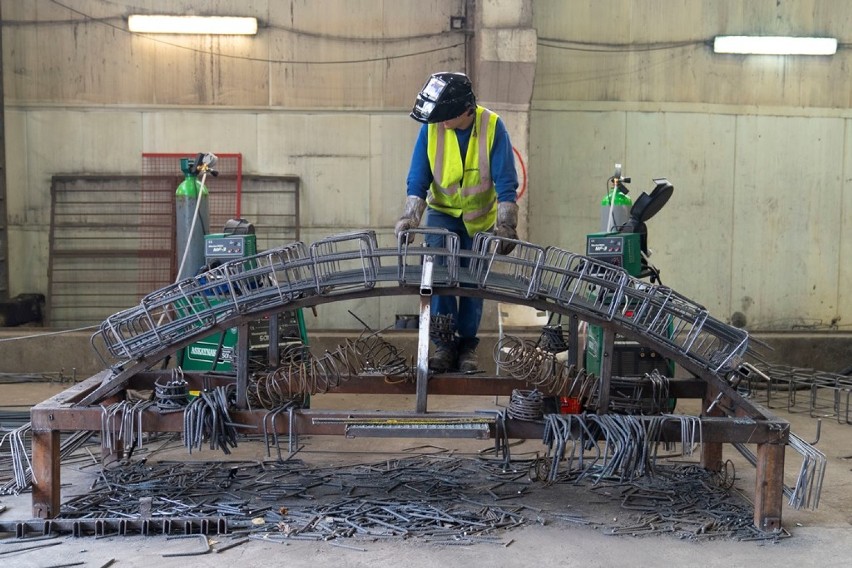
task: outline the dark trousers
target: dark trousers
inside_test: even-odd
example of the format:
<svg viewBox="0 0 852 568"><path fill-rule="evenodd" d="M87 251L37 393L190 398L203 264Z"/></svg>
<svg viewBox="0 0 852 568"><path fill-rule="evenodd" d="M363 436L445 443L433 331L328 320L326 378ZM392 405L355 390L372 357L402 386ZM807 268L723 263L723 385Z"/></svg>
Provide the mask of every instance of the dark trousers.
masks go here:
<svg viewBox="0 0 852 568"><path fill-rule="evenodd" d="M483 299L471 297L460 297L440 295L433 295L431 299L431 310L433 315L451 316L456 324L461 347L469 346L475 348L478 343L477 335L483 311ZM458 235L461 249L472 249L473 238L469 236L461 218L457 218L427 207L425 226L435 228L444 228ZM428 246L444 246L441 237L427 234L426 241ZM466 267L469 263L467 258L461 260L461 267Z"/></svg>

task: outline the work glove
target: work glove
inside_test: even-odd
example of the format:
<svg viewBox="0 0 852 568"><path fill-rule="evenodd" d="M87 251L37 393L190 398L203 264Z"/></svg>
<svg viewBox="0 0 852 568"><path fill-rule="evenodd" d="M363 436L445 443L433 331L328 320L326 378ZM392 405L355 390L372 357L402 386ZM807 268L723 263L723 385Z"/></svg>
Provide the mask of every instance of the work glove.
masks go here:
<svg viewBox="0 0 852 568"><path fill-rule="evenodd" d="M518 207L516 203L508 202L498 202L497 214L497 218L493 234L498 237L505 239L518 239L517 229L518 219ZM516 243L501 241L497 249L497 253L503 255L508 255L515 247Z"/></svg>
<svg viewBox="0 0 852 568"><path fill-rule="evenodd" d="M426 201L419 197L409 195L406 200L403 213L395 225L394 230L395 236L399 239L400 234L404 231L415 229L420 225L421 219L426 207ZM410 244L414 239L414 235L409 234L407 241Z"/></svg>

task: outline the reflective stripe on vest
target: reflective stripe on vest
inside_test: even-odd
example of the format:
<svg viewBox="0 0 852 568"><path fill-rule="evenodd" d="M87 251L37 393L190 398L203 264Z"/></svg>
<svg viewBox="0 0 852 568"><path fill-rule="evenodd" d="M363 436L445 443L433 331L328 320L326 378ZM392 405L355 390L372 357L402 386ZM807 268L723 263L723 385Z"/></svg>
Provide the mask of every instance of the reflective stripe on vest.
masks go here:
<svg viewBox="0 0 852 568"><path fill-rule="evenodd" d="M497 115L478 105L466 154L463 163L455 133L447 131L440 123L429 126L427 148L433 179L426 202L435 209L457 217L461 215L469 234L490 229L496 220L496 195L490 173L490 154L496 129ZM469 168L471 164L476 164L476 168Z"/></svg>

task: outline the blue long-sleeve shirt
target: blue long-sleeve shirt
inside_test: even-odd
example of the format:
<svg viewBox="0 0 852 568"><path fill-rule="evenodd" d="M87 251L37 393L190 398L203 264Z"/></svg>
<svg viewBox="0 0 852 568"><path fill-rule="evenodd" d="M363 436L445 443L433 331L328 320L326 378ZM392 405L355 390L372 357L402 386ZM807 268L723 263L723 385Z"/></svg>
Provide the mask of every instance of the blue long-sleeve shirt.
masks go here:
<svg viewBox="0 0 852 568"><path fill-rule="evenodd" d="M493 181L499 202L515 202L517 189L519 184L514 159L513 149L509 136L502 119L498 117L495 128L494 142L491 149L490 158L491 177ZM427 151L428 125L424 124L420 129L413 152L407 180L407 195L419 197L425 199L433 178ZM467 152L468 145L473 128L473 123L468 129L455 129L463 163Z"/></svg>

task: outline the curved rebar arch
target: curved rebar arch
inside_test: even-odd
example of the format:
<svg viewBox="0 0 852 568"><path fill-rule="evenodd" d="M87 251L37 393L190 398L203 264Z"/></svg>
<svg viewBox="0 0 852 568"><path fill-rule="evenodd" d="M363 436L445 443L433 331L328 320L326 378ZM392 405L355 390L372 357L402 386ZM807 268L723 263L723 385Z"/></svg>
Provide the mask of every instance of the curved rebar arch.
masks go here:
<svg viewBox="0 0 852 568"><path fill-rule="evenodd" d="M710 317L706 309L671 289L634 278L618 267L555 247L543 247L518 240L512 254L498 255L499 237L483 233L476 235L474 250L459 250L457 237L443 229L416 229L401 234L394 248L380 248L374 231L366 230L331 236L310 245L291 243L251 257L232 260L210 270L148 294L138 305L109 316L92 337L92 345L107 367L118 369L154 364L167 355L211 333L282 311L369 296L418 294L424 256L430 256L435 263L434 294L475 296L498 301L522 304L612 327L627 338L635 339L683 365L720 376L738 367L748 347L748 333ZM433 234L443 237L443 246L433 247L416 244Z"/></svg>

